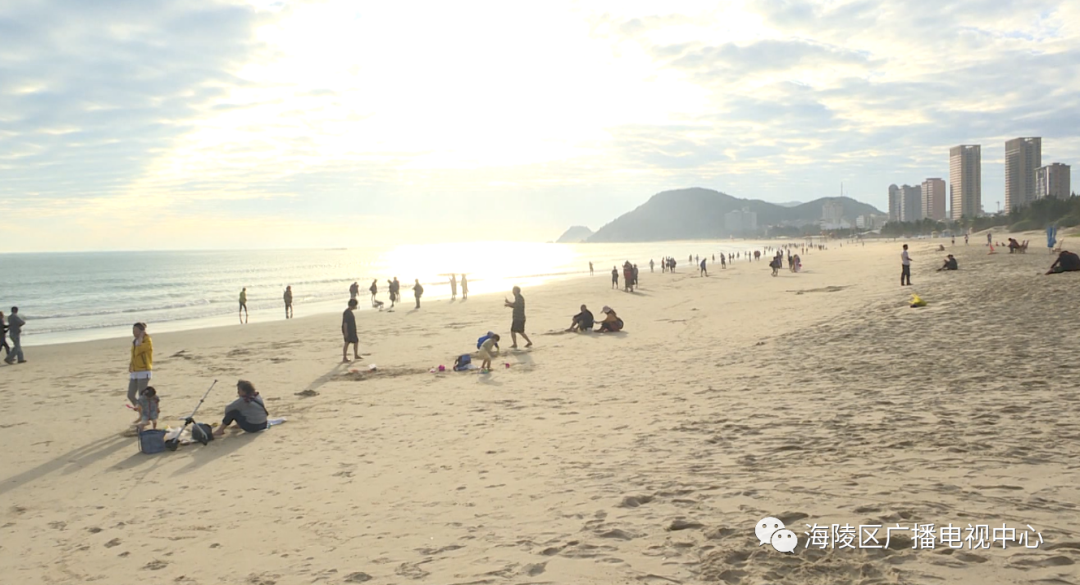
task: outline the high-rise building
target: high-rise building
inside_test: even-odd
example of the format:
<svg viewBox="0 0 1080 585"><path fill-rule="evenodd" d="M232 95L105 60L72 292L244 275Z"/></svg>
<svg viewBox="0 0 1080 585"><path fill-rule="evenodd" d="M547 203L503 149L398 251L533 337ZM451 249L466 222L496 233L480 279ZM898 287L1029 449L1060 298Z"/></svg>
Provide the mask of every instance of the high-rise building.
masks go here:
<svg viewBox="0 0 1080 585"><path fill-rule="evenodd" d="M922 185L922 214L924 218L929 218L935 221L943 221L947 219L946 210L946 202L947 194L945 181L939 178L927 178Z"/></svg>
<svg viewBox="0 0 1080 585"><path fill-rule="evenodd" d="M889 186L888 203L888 213L890 222L899 222L901 214L901 193L900 189L897 185L893 184Z"/></svg>
<svg viewBox="0 0 1080 585"><path fill-rule="evenodd" d="M826 200L823 204L822 221L830 225L837 225L842 223L844 218L844 209L841 201Z"/></svg>
<svg viewBox="0 0 1080 585"><path fill-rule="evenodd" d="M900 188L901 194L900 217L900 221L907 222L916 222L922 220L922 191L920 186L910 186L905 184Z"/></svg>
<svg viewBox="0 0 1080 585"><path fill-rule="evenodd" d="M726 213L724 217L725 221L725 227L730 234L735 235L750 235L756 233L758 228L757 223L757 216L756 212L749 211L748 207L741 210L736 210Z"/></svg>
<svg viewBox="0 0 1080 585"><path fill-rule="evenodd" d="M972 218L979 216L982 208L981 193L981 145L960 145L950 148L950 182L949 187L950 199L951 219L958 220L965 216Z"/></svg>
<svg viewBox="0 0 1080 585"><path fill-rule="evenodd" d="M1036 172L1041 166L1041 138L1036 137L1010 139L1005 144L1005 207L1007 212L1011 212L1015 208L1021 208L1029 205L1035 200Z"/></svg>
<svg viewBox="0 0 1080 585"><path fill-rule="evenodd" d="M1038 168L1036 172L1036 189L1035 196L1037 200L1046 197L1052 197L1064 199L1070 196L1071 188L1071 166L1060 163L1052 163L1052 164Z"/></svg>

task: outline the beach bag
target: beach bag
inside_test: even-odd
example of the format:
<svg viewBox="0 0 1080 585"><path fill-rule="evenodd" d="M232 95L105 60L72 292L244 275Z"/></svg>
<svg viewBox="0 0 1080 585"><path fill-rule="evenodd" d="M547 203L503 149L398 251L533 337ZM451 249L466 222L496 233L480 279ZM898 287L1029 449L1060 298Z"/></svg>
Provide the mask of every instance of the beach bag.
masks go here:
<svg viewBox="0 0 1080 585"><path fill-rule="evenodd" d="M454 371L461 371L466 370L471 363L471 356L468 354L462 354L456 359L453 367Z"/></svg>
<svg viewBox="0 0 1080 585"><path fill-rule="evenodd" d="M146 454L153 454L163 452L166 450L165 440L166 430L144 430L139 433L140 452Z"/></svg>
<svg viewBox="0 0 1080 585"><path fill-rule="evenodd" d="M193 440L205 445L214 439L213 430L210 424L202 423L195 423L192 427L191 435Z"/></svg>

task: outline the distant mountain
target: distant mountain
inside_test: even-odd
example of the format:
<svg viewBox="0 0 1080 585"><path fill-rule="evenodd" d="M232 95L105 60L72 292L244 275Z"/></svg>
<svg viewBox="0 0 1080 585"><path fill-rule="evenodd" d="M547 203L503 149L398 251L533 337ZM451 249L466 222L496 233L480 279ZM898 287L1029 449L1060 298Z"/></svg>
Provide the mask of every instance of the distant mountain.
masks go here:
<svg viewBox="0 0 1080 585"><path fill-rule="evenodd" d="M777 204L783 207L795 207L803 204L801 203L803 202L796 201L793 201L789 202L785 202Z"/></svg>
<svg viewBox="0 0 1080 585"><path fill-rule="evenodd" d="M589 228L582 226L572 226L557 239L556 243L578 243L583 242L593 235L593 233Z"/></svg>
<svg viewBox="0 0 1080 585"><path fill-rule="evenodd" d="M780 225L803 225L817 222L823 216L823 204L827 201L839 202L843 209L843 217L852 222L858 215L883 213L872 206L846 197L829 197L788 207L758 200L742 199L709 189L691 188L662 192L654 195L646 203L608 223L588 238L587 242L633 242L717 238L735 236L749 237L763 234L765 226ZM725 214L742 210L754 212L757 216L758 233L734 233L725 226Z"/></svg>

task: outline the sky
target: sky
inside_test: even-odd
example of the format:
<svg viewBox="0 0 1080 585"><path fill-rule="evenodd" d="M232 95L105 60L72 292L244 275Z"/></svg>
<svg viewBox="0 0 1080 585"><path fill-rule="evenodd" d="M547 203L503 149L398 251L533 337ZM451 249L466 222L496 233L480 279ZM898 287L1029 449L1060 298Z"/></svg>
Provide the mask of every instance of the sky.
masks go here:
<svg viewBox="0 0 1080 585"><path fill-rule="evenodd" d="M0 0L0 252L159 249L342 247L360 244L490 240L551 241L572 224L598 228L664 190L697 186L776 203L846 194L886 210L888 186L947 176L949 146L982 143L983 205L989 213L1004 196L1004 141L1017 136L1042 136L1043 162L1080 163L1080 3L1073 0L733 0L724 2L608 0L374 2L354 0Z"/></svg>

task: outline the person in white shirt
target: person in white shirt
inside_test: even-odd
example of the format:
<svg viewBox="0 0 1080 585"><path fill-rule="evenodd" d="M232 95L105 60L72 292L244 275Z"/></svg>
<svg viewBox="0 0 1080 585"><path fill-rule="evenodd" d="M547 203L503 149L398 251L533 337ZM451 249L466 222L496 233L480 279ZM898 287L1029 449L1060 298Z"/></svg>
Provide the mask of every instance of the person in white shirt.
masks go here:
<svg viewBox="0 0 1080 585"><path fill-rule="evenodd" d="M903 244L903 251L901 255L902 263L901 286L907 285L911 286L910 277L910 271L911 259L908 252L908 244Z"/></svg>

